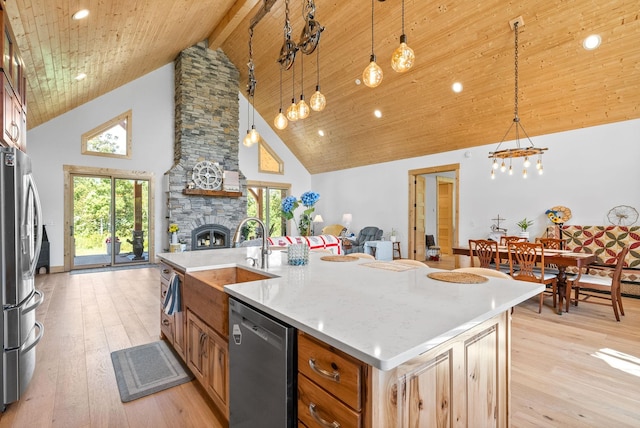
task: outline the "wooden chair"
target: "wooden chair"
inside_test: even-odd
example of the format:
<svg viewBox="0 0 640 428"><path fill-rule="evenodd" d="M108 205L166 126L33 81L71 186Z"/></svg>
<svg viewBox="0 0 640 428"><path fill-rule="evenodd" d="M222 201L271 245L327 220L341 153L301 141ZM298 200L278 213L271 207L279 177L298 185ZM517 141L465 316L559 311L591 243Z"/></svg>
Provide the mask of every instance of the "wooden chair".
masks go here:
<svg viewBox="0 0 640 428"><path fill-rule="evenodd" d="M588 274L580 274L578 278L574 283L575 296L574 303L577 307L579 301L590 303L612 306L617 321L620 321L620 314L625 315L622 303L621 294L621 276L625 258L630 248L624 246L618 254L615 266L601 265L594 266L594 270L605 270L611 273L611 276L604 276ZM599 300L607 300L611 303L604 302ZM596 302L589 299L598 299Z"/></svg>
<svg viewBox="0 0 640 428"><path fill-rule="evenodd" d="M350 256L365 259L371 259L375 260L375 257L369 254L358 252L354 253L350 253L346 255Z"/></svg>
<svg viewBox="0 0 640 428"><path fill-rule="evenodd" d="M555 249L559 250L562 249L563 240L562 239L554 238L536 238L536 242L538 242L542 243L543 247L546 249Z"/></svg>
<svg viewBox="0 0 640 428"><path fill-rule="evenodd" d="M509 245L509 263L511 276L516 280L534 282L543 284L547 287L552 285L553 303L553 307L557 307L557 278L555 274L545 273L545 267L543 247L541 243L517 242L511 242ZM539 306L539 314L541 311L546 290L540 293ZM539 257L541 265L539 269L536 268L536 263Z"/></svg>
<svg viewBox="0 0 640 428"><path fill-rule="evenodd" d="M462 272L471 273L487 277L492 277L513 280L511 276L505 273L498 270L492 268L472 267L466 267L462 268L457 268L452 271L458 272Z"/></svg>
<svg viewBox="0 0 640 428"><path fill-rule="evenodd" d="M471 267L475 267L474 261L477 256L479 263L479 267L484 268L492 268L491 264L494 263L493 269L499 270L500 264L498 252L498 244L496 241L486 240L469 240L469 246L471 261Z"/></svg>
<svg viewBox="0 0 640 428"><path fill-rule="evenodd" d="M514 242L527 242L527 238L522 237L518 236L512 236L506 235L508 236L501 236L499 245L502 246L508 246L509 243Z"/></svg>

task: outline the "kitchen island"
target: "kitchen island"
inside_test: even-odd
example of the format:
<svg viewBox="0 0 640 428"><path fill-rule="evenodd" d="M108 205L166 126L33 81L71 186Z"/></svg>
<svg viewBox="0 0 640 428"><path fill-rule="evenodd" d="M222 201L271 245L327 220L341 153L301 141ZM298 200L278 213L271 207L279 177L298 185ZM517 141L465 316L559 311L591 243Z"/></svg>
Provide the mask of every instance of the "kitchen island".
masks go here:
<svg viewBox="0 0 640 428"><path fill-rule="evenodd" d="M234 249L160 254L162 260L188 275L201 271L238 267L270 278L224 285L226 293L298 329L305 341L309 339L328 350L361 364L362 369L356 386L359 398L355 404L346 403L348 408L358 414L356 426L390 427L411 425L421 420L458 426L508 426L510 347L510 308L542 291L542 285L492 278L482 284L462 284L438 281L426 276L434 270L427 267L400 271L390 270L389 262L375 262L363 259L351 262L335 262L320 260L324 253L312 253L307 266L288 266L285 252L275 251L269 256L269 268L261 269L249 265L258 254L259 248ZM307 403L303 403L298 413L305 409ZM299 368L307 361L298 362Z"/></svg>

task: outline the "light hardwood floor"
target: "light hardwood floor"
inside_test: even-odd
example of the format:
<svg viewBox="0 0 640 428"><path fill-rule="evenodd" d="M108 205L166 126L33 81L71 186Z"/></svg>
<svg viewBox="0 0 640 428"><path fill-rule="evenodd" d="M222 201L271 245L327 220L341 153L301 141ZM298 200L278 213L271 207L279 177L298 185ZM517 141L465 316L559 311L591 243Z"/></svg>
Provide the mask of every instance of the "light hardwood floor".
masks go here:
<svg viewBox="0 0 640 428"><path fill-rule="evenodd" d="M45 324L45 334L39 346L36 373L25 395L19 402L11 404L0 417L0 427L200 427L220 427L216 414L195 381L127 403L120 402L110 357L112 351L157 340L159 336L159 273L157 268L149 268L74 275L56 274L37 276L37 286L46 293L45 303L38 309L38 319ZM513 316L512 346L512 427L640 427L640 300L624 298L626 315L620 323L616 323L611 308L584 304L561 316L555 314L546 299L542 314L537 313L538 304L535 298L516 306Z"/></svg>

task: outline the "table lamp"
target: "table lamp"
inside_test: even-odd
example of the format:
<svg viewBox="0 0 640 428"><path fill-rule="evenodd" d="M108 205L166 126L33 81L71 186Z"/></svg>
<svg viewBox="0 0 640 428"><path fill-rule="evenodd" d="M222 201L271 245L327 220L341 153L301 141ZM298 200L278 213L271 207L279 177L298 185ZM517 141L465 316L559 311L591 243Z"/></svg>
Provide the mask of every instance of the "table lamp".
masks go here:
<svg viewBox="0 0 640 428"><path fill-rule="evenodd" d="M315 234L315 223L323 223L324 221L321 215L319 214L318 214L313 218L312 223L313 221L313 225L312 230L314 236Z"/></svg>

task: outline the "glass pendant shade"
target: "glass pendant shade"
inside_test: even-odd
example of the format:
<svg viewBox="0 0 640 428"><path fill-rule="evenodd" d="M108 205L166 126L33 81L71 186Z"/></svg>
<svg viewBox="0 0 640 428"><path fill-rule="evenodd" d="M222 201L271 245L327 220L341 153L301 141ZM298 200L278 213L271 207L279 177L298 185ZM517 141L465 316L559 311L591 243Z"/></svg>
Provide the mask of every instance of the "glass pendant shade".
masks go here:
<svg viewBox="0 0 640 428"><path fill-rule="evenodd" d="M383 73L381 68L376 64L374 55L372 55L370 64L366 67L363 73L363 81L366 86L373 88L379 86L382 81L383 77Z"/></svg>
<svg viewBox="0 0 640 428"><path fill-rule="evenodd" d="M288 121L286 116L282 113L282 109L280 109L278 114L275 118L274 121L274 125L278 130L282 130L286 128L288 124Z"/></svg>
<svg viewBox="0 0 640 428"><path fill-rule="evenodd" d="M289 107L286 112L286 115L288 120L293 122L298 120L298 108L295 102L295 99L292 99L292 103Z"/></svg>
<svg viewBox="0 0 640 428"><path fill-rule="evenodd" d="M258 132L255 128L253 125L249 133L249 137L252 145L255 144L259 142L260 136Z"/></svg>
<svg viewBox="0 0 640 428"><path fill-rule="evenodd" d="M406 43L406 36L403 34L400 39L400 46L394 51L392 56L391 63L392 67L395 71L400 73L408 71L413 65L415 61L415 56L414 52Z"/></svg>
<svg viewBox="0 0 640 428"><path fill-rule="evenodd" d="M316 86L316 92L311 96L310 101L310 105L311 109L318 112L323 110L326 106L326 99L324 95L320 92L319 86Z"/></svg>
<svg viewBox="0 0 640 428"><path fill-rule="evenodd" d="M252 147L253 143L251 141L250 132L251 131L247 130L247 133L243 140L243 145L247 147Z"/></svg>
<svg viewBox="0 0 640 428"><path fill-rule="evenodd" d="M304 99L304 97L302 94L300 100L297 105L298 113L298 119L304 119L308 117L310 113L310 109L309 106Z"/></svg>

